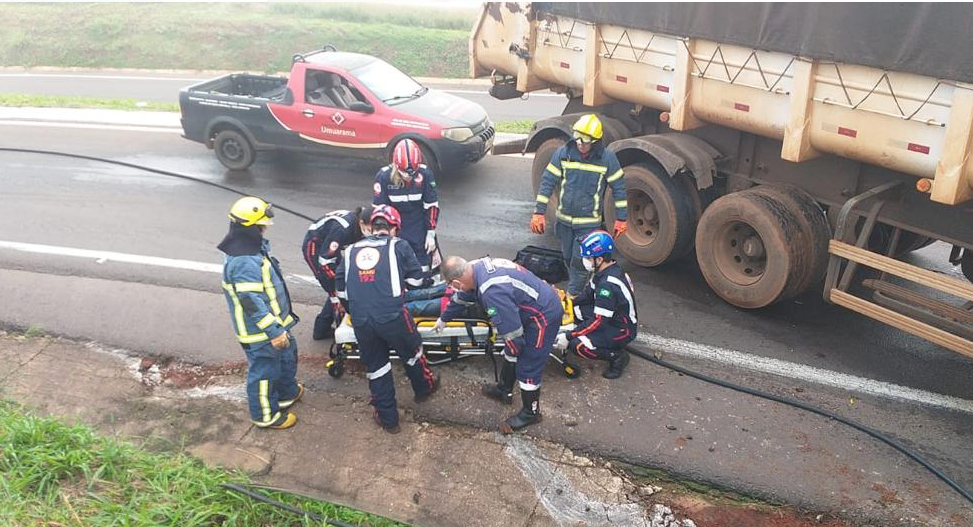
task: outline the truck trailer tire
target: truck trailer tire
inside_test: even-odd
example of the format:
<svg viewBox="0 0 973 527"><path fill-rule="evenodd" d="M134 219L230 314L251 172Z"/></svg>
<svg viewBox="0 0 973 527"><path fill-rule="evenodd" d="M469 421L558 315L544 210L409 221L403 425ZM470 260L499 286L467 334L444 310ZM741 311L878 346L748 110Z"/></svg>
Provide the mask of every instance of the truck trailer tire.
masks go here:
<svg viewBox="0 0 973 527"><path fill-rule="evenodd" d="M535 152L532 164L531 174L532 178L532 186L535 198L539 189L542 176L554 152L559 148L564 145L566 141L564 137L551 137L544 141ZM558 202L559 184L550 197L547 208L546 220L550 231L553 232L553 227L556 221L556 213Z"/></svg>
<svg viewBox="0 0 973 527"><path fill-rule="evenodd" d="M831 236L830 226L824 212L815 200L800 188L792 186L762 185L753 190L757 193L762 193L785 205L797 220L806 240L806 244L803 248L808 254L803 260L807 263L803 268L794 270L803 277L796 281L793 290L784 292L784 297L792 297L802 293L810 287L822 282L825 276L829 259L828 247Z"/></svg>
<svg viewBox="0 0 973 527"><path fill-rule="evenodd" d="M767 193L750 189L721 197L705 210L696 232L696 253L700 269L709 286L724 300L736 306L750 309L764 307L780 300L797 289L799 281L804 280L809 253L807 240L797 217L786 203Z"/></svg>
<svg viewBox="0 0 973 527"><path fill-rule="evenodd" d="M695 205L685 186L681 185L655 164L639 163L624 167L628 207L628 231L615 242L619 251L631 262L641 266L654 267L677 259L687 254L692 249L698 216L697 212L703 205ZM615 216L611 193L606 192L605 216L609 229L613 226Z"/></svg>
<svg viewBox="0 0 973 527"><path fill-rule="evenodd" d="M254 148L243 134L236 130L226 129L217 133L214 139L214 150L219 161L227 168L231 170L245 170L251 166L255 160L256 153Z"/></svg>

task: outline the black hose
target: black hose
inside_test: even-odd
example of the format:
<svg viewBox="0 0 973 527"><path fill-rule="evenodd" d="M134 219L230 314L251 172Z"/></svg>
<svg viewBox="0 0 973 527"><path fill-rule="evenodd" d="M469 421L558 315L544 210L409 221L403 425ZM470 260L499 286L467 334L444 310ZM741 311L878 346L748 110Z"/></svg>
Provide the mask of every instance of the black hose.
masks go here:
<svg viewBox="0 0 973 527"><path fill-rule="evenodd" d="M117 165L190 181L207 185L231 192L243 196L253 195L234 188L193 176L134 164L127 162L92 156L55 151L35 149L0 147L0 151L27 153L50 155L94 161ZM274 203L274 209L284 211L311 222L316 219Z"/></svg>
<svg viewBox="0 0 973 527"><path fill-rule="evenodd" d="M921 465L953 489L973 505L973 495L915 452L880 432L838 415L802 402L749 388L724 381L671 364L639 350L629 345L625 348L634 355L663 367L703 381L744 393L802 409L839 422L862 432L887 444ZM53 155L109 163L213 186L243 196L250 195L233 188L192 176L105 158L47 150L0 147L0 151ZM282 508L320 520L320 516L302 511L231 484L224 484L224 486L268 503L279 504ZM298 212L275 204L275 209L281 210L311 222L315 219ZM328 520L329 524L345 526L350 524L336 523Z"/></svg>
<svg viewBox="0 0 973 527"><path fill-rule="evenodd" d="M634 355L655 364L688 376L713 384L747 394L799 408L839 422L864 433L894 448L919 464L948 485L973 505L973 495L934 466L917 453L891 438L869 427L828 411L803 402L735 384L686 369L663 360L635 348L630 345L625 348Z"/></svg>
<svg viewBox="0 0 973 527"><path fill-rule="evenodd" d="M305 511L302 509L288 505L251 490L241 485L230 483L223 483L222 486L229 490L240 493L254 499L291 513L305 516L316 521L322 521L329 525L337 527L357 527L349 523L338 520L333 520L312 512ZM298 495L297 493L273 487L258 486L261 488L278 492ZM305 495L300 495L300 497L321 501Z"/></svg>

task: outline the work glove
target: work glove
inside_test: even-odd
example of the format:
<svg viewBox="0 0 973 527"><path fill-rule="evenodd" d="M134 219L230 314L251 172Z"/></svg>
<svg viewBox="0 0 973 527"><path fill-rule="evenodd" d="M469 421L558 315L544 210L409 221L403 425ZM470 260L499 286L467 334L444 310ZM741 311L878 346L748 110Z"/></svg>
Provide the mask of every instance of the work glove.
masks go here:
<svg viewBox="0 0 973 527"><path fill-rule="evenodd" d="M289 338L287 332L285 331L270 341L271 344L275 349L280 350L287 348L289 345Z"/></svg>
<svg viewBox="0 0 973 527"><path fill-rule="evenodd" d="M562 351L566 349L568 345L568 339L566 333L558 333L555 340L554 344L554 348Z"/></svg>
<svg viewBox="0 0 973 527"><path fill-rule="evenodd" d="M627 231L627 222L624 220L616 220L614 224L614 238L616 239Z"/></svg>
<svg viewBox="0 0 973 527"><path fill-rule="evenodd" d="M437 318L437 319L433 327L433 331L436 333L440 333L444 330L446 326L446 322L444 322L441 318Z"/></svg>
<svg viewBox="0 0 973 527"><path fill-rule="evenodd" d="M531 229L534 234L543 234L545 231L545 222L546 222L544 214L534 213L532 217L530 225Z"/></svg>
<svg viewBox="0 0 973 527"><path fill-rule="evenodd" d="M434 230L428 230L427 233L425 243L425 249L427 253L433 253L436 248L436 236Z"/></svg>

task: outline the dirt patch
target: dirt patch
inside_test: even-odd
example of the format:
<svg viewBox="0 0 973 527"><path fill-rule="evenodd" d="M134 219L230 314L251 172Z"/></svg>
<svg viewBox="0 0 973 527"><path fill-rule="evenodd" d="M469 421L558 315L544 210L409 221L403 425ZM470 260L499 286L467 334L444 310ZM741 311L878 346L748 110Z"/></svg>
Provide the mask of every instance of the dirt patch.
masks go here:
<svg viewBox="0 0 973 527"><path fill-rule="evenodd" d="M753 506L733 507L717 506L690 496L675 496L669 499L673 509L693 519L697 527L854 527L850 524L826 515L803 512L789 507L777 507Z"/></svg>

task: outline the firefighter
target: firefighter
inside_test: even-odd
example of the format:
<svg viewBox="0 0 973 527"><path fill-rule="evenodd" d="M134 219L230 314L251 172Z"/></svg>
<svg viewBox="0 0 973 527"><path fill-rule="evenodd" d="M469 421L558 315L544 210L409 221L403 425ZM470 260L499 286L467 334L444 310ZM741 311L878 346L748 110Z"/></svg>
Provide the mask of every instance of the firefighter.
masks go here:
<svg viewBox="0 0 973 527"><path fill-rule="evenodd" d="M578 256L578 239L595 230L602 228L602 206L607 186L611 187L616 216L613 233L616 238L626 231L627 208L626 189L623 171L615 154L607 149L603 143L603 125L595 114L588 114L581 117L573 126L573 139L555 151L543 174L536 199L535 210L531 220L531 230L536 234L543 234L546 228L545 215L549 199L556 186L561 185L557 210L556 234L561 244L561 250L569 271L568 293L574 296L581 292L587 275Z"/></svg>
<svg viewBox="0 0 973 527"><path fill-rule="evenodd" d="M589 234L580 241L579 254L586 270L594 274L585 289L575 300L575 314L580 320L575 329L558 335L555 348L572 350L581 357L606 361L608 365L602 375L606 379L619 378L630 360L629 353L623 348L637 336L637 311L633 286L630 278L611 257L614 246L612 237L606 231L596 231Z"/></svg>
<svg viewBox="0 0 973 527"><path fill-rule="evenodd" d="M234 202L229 213L229 231L217 248L226 254L223 270L223 288L237 339L243 348L248 361L246 385L251 420L258 428L287 429L297 423L297 416L288 410L304 394L304 386L295 381L297 366L297 344L288 332L299 320L292 311L291 300L276 258L270 256L270 244L263 236L268 226L273 224L273 210L271 204L257 197L244 197Z"/></svg>
<svg viewBox="0 0 973 527"><path fill-rule="evenodd" d="M373 188L373 205L389 205L395 207L402 216L402 225L399 236L411 246L420 264L425 277L435 277L439 274L440 256L435 232L439 215L439 207L434 174L423 162L423 157L418 143L412 139L407 138L399 141L393 149L392 163L380 169L376 176Z"/></svg>
<svg viewBox="0 0 973 527"><path fill-rule="evenodd" d="M471 302L478 301L488 314L500 340L504 341L503 358L498 384L484 386L481 393L504 404L512 404L514 381L519 381L522 404L521 410L501 423L500 430L504 435L539 422L541 418L539 403L542 372L559 329L563 314L562 302L553 287L522 267L508 260L495 258L484 258L470 262L456 256L448 257L443 266L443 277L456 291L434 328L437 332L442 331L448 321L460 315Z"/></svg>
<svg viewBox="0 0 973 527"><path fill-rule="evenodd" d="M334 279L343 249L362 238L363 208L359 207L353 211L341 210L330 212L310 225L302 245L302 252L305 260L324 290L328 295L328 300L315 319L312 336L313 340L321 340L333 337L335 325L340 324L343 313L340 302L336 295Z"/></svg>
<svg viewBox="0 0 973 527"><path fill-rule="evenodd" d="M408 287L424 286L421 268L410 246L396 236L401 224L401 218L395 208L387 205L378 205L370 216L371 235L347 248L337 269L335 283L337 296L341 299L351 317L362 360L366 367L376 420L386 432L395 434L401 431L389 356L390 349L394 349L401 360L412 386L417 404L425 401L439 388L439 378L430 371L422 349L422 342L414 322L404 303L404 293Z"/></svg>

